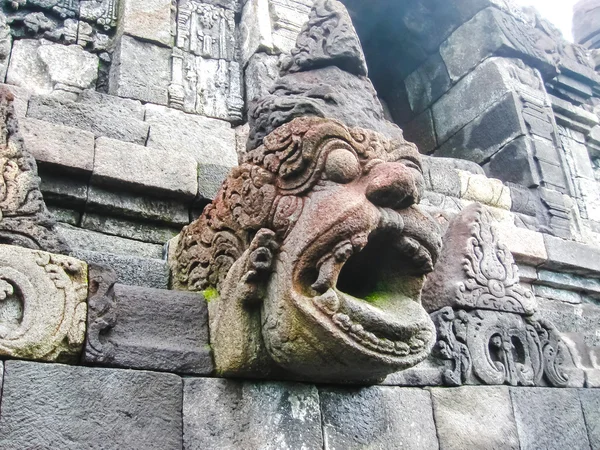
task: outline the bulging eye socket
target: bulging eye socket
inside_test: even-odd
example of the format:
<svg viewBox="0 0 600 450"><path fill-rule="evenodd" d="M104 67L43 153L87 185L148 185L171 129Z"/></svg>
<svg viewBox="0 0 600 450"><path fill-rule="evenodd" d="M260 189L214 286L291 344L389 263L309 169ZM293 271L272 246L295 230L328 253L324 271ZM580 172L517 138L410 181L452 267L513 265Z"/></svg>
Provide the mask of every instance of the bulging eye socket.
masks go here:
<svg viewBox="0 0 600 450"><path fill-rule="evenodd" d="M356 156L352 151L344 148L338 148L330 151L325 162L325 173L328 179L334 182L344 184L348 183L359 177L362 171L361 165Z"/></svg>

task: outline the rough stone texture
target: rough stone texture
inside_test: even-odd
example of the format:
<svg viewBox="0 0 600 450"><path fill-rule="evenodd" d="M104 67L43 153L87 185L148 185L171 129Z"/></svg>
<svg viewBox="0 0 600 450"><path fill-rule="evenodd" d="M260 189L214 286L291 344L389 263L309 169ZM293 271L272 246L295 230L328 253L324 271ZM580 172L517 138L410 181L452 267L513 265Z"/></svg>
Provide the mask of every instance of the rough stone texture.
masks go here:
<svg viewBox="0 0 600 450"><path fill-rule="evenodd" d="M174 9L171 0L122 0L120 3L120 12L117 33L122 34L126 34L138 38L142 40L154 42L168 47L173 45L174 40L172 26L173 15Z"/></svg>
<svg viewBox="0 0 600 450"><path fill-rule="evenodd" d="M49 212L53 215L57 222L62 223L68 224L73 226L77 226L80 224L82 215L81 213L72 209L58 207L56 206L48 206Z"/></svg>
<svg viewBox="0 0 600 450"><path fill-rule="evenodd" d="M426 449L439 448L432 411L431 399L429 392L417 389L384 387L372 387L359 389L319 389L323 417L325 448L334 450L407 448L414 449Z"/></svg>
<svg viewBox="0 0 600 450"><path fill-rule="evenodd" d="M511 399L508 387L462 387L453 389L441 388L431 389L431 394L434 414L441 450L453 449L460 450L468 448L481 450L508 449L519 450L519 438L514 417Z"/></svg>
<svg viewBox="0 0 600 450"><path fill-rule="evenodd" d="M148 135L148 124L143 122L144 110L140 102L106 95L86 89L79 97L77 101L62 101L46 96L33 96L29 104L28 117L75 127L92 132L98 137L103 136L144 145Z"/></svg>
<svg viewBox="0 0 600 450"><path fill-rule="evenodd" d="M540 269L538 272L537 279L543 284L554 288L585 292L587 294L593 297L600 297L600 280L596 278L591 278L583 277L567 273L562 273Z"/></svg>
<svg viewBox="0 0 600 450"><path fill-rule="evenodd" d="M0 341L0 354L8 357L49 361L76 361L82 349L85 336L87 281L87 265L83 262L69 257L21 248L14 246L0 245L0 297L2 304L0 311L0 321L3 331Z"/></svg>
<svg viewBox="0 0 600 450"><path fill-rule="evenodd" d="M98 252L112 253L146 258L161 259L163 255L163 250L161 245L151 244L134 240L121 238L116 236L112 236L71 226L59 225L58 230L72 248Z"/></svg>
<svg viewBox="0 0 600 450"><path fill-rule="evenodd" d="M421 154L431 154L437 146L433 118L430 110L426 110L421 114L408 123L402 125L405 137L408 141L416 144Z"/></svg>
<svg viewBox="0 0 600 450"><path fill-rule="evenodd" d="M248 0L244 4L240 26L241 46L241 61L243 66L247 65L249 60L256 54L260 55L263 52L274 53L274 47L271 23L271 17L269 9L270 4L269 0Z"/></svg>
<svg viewBox="0 0 600 450"><path fill-rule="evenodd" d="M74 128L30 118L20 120L21 129L26 148L34 156L36 160L65 170L87 173L92 171L94 164L94 133Z"/></svg>
<svg viewBox="0 0 600 450"><path fill-rule="evenodd" d="M12 448L111 449L181 449L182 420L181 416L182 398L181 394L182 384L181 379L175 375L146 372L80 367L13 361L5 363L5 376L2 407L3 414L0 420L0 447Z"/></svg>
<svg viewBox="0 0 600 450"><path fill-rule="evenodd" d="M140 241L158 244L163 244L168 241L180 231L180 227L169 227L145 222L94 214L86 212L82 217L81 226L84 228L103 233Z"/></svg>
<svg viewBox="0 0 600 450"><path fill-rule="evenodd" d="M560 449L571 448L586 449L590 447L580 402L577 391L573 389L561 389L539 388L521 389L511 388L511 394L519 437L522 450L537 449Z"/></svg>
<svg viewBox="0 0 600 450"><path fill-rule="evenodd" d="M86 206L86 212L99 212L139 220L149 220L169 225L185 225L189 223L189 213L187 205L177 200L165 199L158 199L145 196L107 190L101 189L95 186L90 186L88 193L88 202Z"/></svg>
<svg viewBox="0 0 600 450"><path fill-rule="evenodd" d="M487 177L483 175L474 174L460 170L458 171L461 187L460 198L481 203L490 206L501 209L510 210L512 201L510 194L510 189L499 180Z"/></svg>
<svg viewBox="0 0 600 450"><path fill-rule="evenodd" d="M93 174L91 179L93 184L114 187L127 187L133 190L149 194L164 195L182 200L194 198L198 191L198 172L196 160L188 155L156 148L151 148L107 138L99 138L96 142L96 149Z"/></svg>
<svg viewBox="0 0 600 450"><path fill-rule="evenodd" d="M146 121L150 126L150 132L147 145L151 148L157 148L174 153L180 153L196 158L199 163L223 165L232 167L237 165L237 159L235 137L235 132L229 123L220 120L201 117L184 113L176 110L155 105L146 105Z"/></svg>
<svg viewBox="0 0 600 450"><path fill-rule="evenodd" d="M548 258L548 256L544 242L544 238L542 234L534 231L507 225L508 224L498 224L497 227L501 240L505 243L517 262L534 265L538 265L545 262Z"/></svg>
<svg viewBox="0 0 600 450"><path fill-rule="evenodd" d="M171 77L170 61L171 57L171 50L151 43L139 41L134 38L125 35L120 38L114 53L110 70L109 85L109 94L164 105L168 104L168 90Z"/></svg>
<svg viewBox="0 0 600 450"><path fill-rule="evenodd" d="M534 286L534 291L536 296L559 301L572 304L578 304L582 302L582 298L580 294L576 292L568 291L560 289L556 289L551 287L541 285L539 286Z"/></svg>
<svg viewBox="0 0 600 450"><path fill-rule="evenodd" d="M319 395L315 386L287 383L265 383L239 382L230 380L202 378L198 379L186 378L184 382L184 434L183 438L185 450L200 450L212 448L242 448L250 450L288 450L304 448L309 449L323 448L323 442L319 404Z"/></svg>
<svg viewBox="0 0 600 450"><path fill-rule="evenodd" d="M200 375L212 375L213 367L208 334L208 312L205 299L199 294L146 288L116 284L110 292L90 297L89 303L88 330L85 357L85 362L126 368L143 369ZM106 285L106 275L100 274L101 285ZM92 270L90 277L92 284L96 275Z"/></svg>
<svg viewBox="0 0 600 450"><path fill-rule="evenodd" d="M539 312L542 318L547 319L553 322L561 333L576 333L584 337L584 341L590 346L600 346L600 310L596 305L587 303L577 304L570 304L558 301L549 300L538 298Z"/></svg>
<svg viewBox="0 0 600 450"><path fill-rule="evenodd" d="M28 103L31 97L31 92L29 89L7 84L0 84L0 88L7 90L14 96L13 105L16 117L20 119L26 116L28 107Z"/></svg>
<svg viewBox="0 0 600 450"><path fill-rule="evenodd" d="M71 175L67 176L56 175L52 169L47 170L42 166L40 172L41 181L40 188L46 202L50 203L55 206L61 206L67 208L73 208L83 210L88 198L88 190L89 176L80 177Z"/></svg>
<svg viewBox="0 0 600 450"><path fill-rule="evenodd" d="M582 389L578 391L585 420L587 427L590 444L592 449L596 449L600 448L600 390L588 389Z"/></svg>
<svg viewBox="0 0 600 450"><path fill-rule="evenodd" d="M198 168L198 183L199 189L198 193L200 197L211 200L211 201L215 199L218 192L226 178L231 168L222 166L209 164L200 164Z"/></svg>
<svg viewBox="0 0 600 450"><path fill-rule="evenodd" d="M289 0L270 0L269 5L273 34L273 42L276 52L281 53L289 53L294 47L299 34L309 18L309 12L316 0L302 0L290 2Z"/></svg>
<svg viewBox="0 0 600 450"><path fill-rule="evenodd" d="M11 29L8 24L6 16L2 13L0 16L0 81L4 82L12 49L12 40Z"/></svg>
<svg viewBox="0 0 600 450"><path fill-rule="evenodd" d="M88 250L78 249L73 251L74 255L88 262L113 267L118 276L117 281L124 284L161 289L168 289L168 269L165 261L154 259L142 258L131 256L118 255L110 253L102 253Z"/></svg>
<svg viewBox="0 0 600 450"><path fill-rule="evenodd" d="M267 95L269 90L273 85L279 74L278 62L279 58L275 55L269 55L265 53L257 53L251 57L245 71L245 87L246 101L249 107L250 103L255 101Z"/></svg>
<svg viewBox="0 0 600 450"><path fill-rule="evenodd" d="M563 270L567 269L576 273L598 273L600 270L600 250L592 246L577 242L564 240L556 237L544 234L544 239L548 255L548 260L543 266L552 270Z"/></svg>
<svg viewBox="0 0 600 450"><path fill-rule="evenodd" d="M11 59L7 74L7 83L26 88L37 94L49 94L58 91L71 96L85 89L94 87L98 74L98 57L85 51L81 47L76 45L66 46L43 41L24 39L15 41L13 47Z"/></svg>
<svg viewBox="0 0 600 450"><path fill-rule="evenodd" d="M441 58L440 54L436 53L415 71L406 78L405 83L409 101L413 113L418 114L424 111L450 89L452 84L445 65Z"/></svg>

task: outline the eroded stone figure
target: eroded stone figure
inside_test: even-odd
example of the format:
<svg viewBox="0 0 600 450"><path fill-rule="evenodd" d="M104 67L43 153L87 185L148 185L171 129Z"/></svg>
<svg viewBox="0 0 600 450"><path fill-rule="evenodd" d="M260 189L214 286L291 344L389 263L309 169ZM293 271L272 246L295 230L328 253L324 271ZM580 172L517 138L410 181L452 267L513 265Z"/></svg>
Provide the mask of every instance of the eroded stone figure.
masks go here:
<svg viewBox="0 0 600 450"><path fill-rule="evenodd" d="M248 153L240 167L233 170L213 204L206 208L201 218L183 231L176 251L175 287L205 292L209 301L211 341L220 374L254 376L279 374L293 378L332 381L375 381L389 373L415 365L427 356L436 338L430 318L420 304L420 294L425 274L432 270L441 246L437 224L417 207L424 185L419 155L415 146L402 140L389 140L370 130L347 127L335 120L316 118L298 118L278 129L266 137L262 146Z"/></svg>

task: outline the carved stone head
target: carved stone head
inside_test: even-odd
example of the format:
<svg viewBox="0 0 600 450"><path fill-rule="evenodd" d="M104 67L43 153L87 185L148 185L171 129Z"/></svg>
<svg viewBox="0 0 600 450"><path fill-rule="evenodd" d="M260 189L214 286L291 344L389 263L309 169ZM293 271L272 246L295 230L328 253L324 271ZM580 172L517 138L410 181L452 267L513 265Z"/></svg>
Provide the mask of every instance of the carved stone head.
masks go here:
<svg viewBox="0 0 600 450"><path fill-rule="evenodd" d="M436 222L417 207L424 185L420 159L416 147L401 139L389 140L374 132L346 126L337 121L318 118L298 118L276 129L264 139L263 145L248 153L241 165L233 170L213 203L206 208L200 219L183 230L177 249L173 280L175 287L205 292L209 304L211 339L218 371L224 375L254 376L275 375L307 380L349 382L378 380L388 374L417 364L428 355L435 340L434 326L419 301L425 274L432 270L442 244Z"/></svg>

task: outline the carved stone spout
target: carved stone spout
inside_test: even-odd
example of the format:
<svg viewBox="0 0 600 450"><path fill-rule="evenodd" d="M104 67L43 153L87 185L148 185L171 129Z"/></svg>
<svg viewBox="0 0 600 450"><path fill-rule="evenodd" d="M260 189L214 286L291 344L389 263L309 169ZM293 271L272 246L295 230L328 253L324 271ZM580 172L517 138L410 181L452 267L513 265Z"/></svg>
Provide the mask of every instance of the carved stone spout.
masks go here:
<svg viewBox="0 0 600 450"><path fill-rule="evenodd" d="M422 167L416 147L400 139L389 140L374 132L346 126L332 119L300 118L278 128L264 139L264 144L247 154L241 166L232 171L213 204L208 206L199 220L183 230L176 253L173 282L176 288L203 291L209 302L211 341L219 374L234 376L278 376L305 380L344 382L375 381L393 372L410 367L427 357L435 341L435 327L419 301L425 274L433 270L442 243L436 222L417 206L423 191Z"/></svg>

